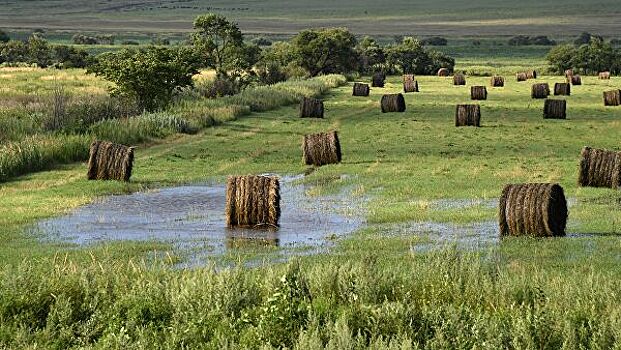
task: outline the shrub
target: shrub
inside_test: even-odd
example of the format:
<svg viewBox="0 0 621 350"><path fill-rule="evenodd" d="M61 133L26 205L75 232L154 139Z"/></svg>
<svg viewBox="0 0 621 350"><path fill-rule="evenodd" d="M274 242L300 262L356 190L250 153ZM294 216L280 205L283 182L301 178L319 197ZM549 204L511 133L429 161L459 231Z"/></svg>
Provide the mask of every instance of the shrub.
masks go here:
<svg viewBox="0 0 621 350"><path fill-rule="evenodd" d="M251 40L252 43L259 46L271 46L272 44L272 42L266 38L264 37L258 37Z"/></svg>
<svg viewBox="0 0 621 350"><path fill-rule="evenodd" d="M74 44L83 45L96 45L100 44L99 39L95 37L82 34L75 34L72 38L72 40Z"/></svg>
<svg viewBox="0 0 621 350"><path fill-rule="evenodd" d="M355 49L356 45L356 40L354 35L346 29L340 28L326 28L328 29L310 30L305 30L296 35L292 40L292 47L295 53L298 64L309 72L311 76L316 76L320 74L347 73L355 70L358 62L357 53Z"/></svg>
<svg viewBox="0 0 621 350"><path fill-rule="evenodd" d="M426 39L421 40L422 45L441 46L445 46L448 44L448 40L445 38L437 36L433 36L435 37L424 38Z"/></svg>
<svg viewBox="0 0 621 350"><path fill-rule="evenodd" d="M170 45L170 39L158 36L151 38L151 43L152 45L161 46L166 46Z"/></svg>
<svg viewBox="0 0 621 350"><path fill-rule="evenodd" d="M510 39L508 43L509 45L516 46L538 45L542 45L547 46L556 45L555 41L551 40L546 36L533 36L535 37L519 35L521 36L516 36Z"/></svg>
<svg viewBox="0 0 621 350"><path fill-rule="evenodd" d="M276 62L269 62L257 67L256 72L257 76L260 83L266 85L272 85L286 80L287 78L286 74L282 67Z"/></svg>
<svg viewBox="0 0 621 350"><path fill-rule="evenodd" d="M9 41L10 39L9 35L6 32L2 30L0 30L0 43L5 43Z"/></svg>

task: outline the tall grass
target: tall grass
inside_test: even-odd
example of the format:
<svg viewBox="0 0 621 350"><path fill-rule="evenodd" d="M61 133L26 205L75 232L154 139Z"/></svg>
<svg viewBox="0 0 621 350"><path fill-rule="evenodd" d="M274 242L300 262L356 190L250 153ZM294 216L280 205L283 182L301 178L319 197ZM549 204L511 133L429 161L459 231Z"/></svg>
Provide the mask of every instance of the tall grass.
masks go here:
<svg viewBox="0 0 621 350"><path fill-rule="evenodd" d="M376 256L369 255L350 262L333 260L306 265L296 261L284 266L216 271L207 268L179 271L136 264L112 264L96 261L84 267L57 260L44 269L25 265L0 271L0 345L17 348L35 343L44 348L139 348L166 349L196 348L217 349L226 348L249 349L277 348L304 349L411 349L504 349L612 348L621 342L621 315L618 272L571 270L559 272L552 268L533 269L519 264L502 264L493 253L484 260L484 253L465 253L450 249L418 257L405 257L396 265L388 265Z"/></svg>

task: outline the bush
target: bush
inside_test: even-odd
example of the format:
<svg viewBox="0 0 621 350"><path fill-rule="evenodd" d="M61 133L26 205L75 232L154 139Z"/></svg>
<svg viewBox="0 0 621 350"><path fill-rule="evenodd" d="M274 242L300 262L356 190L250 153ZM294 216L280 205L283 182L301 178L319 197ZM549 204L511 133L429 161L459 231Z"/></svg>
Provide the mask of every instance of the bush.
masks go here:
<svg viewBox="0 0 621 350"><path fill-rule="evenodd" d="M438 51L428 51L418 40L408 37L399 45L388 48L388 56L387 63L391 66L396 68L401 72L405 74L433 75L441 68L446 68L452 71L455 63L454 59Z"/></svg>
<svg viewBox="0 0 621 350"><path fill-rule="evenodd" d="M137 41L129 40L125 40L121 42L121 45L128 46L137 46L141 44Z"/></svg>
<svg viewBox="0 0 621 350"><path fill-rule="evenodd" d="M271 46L272 44L272 42L266 38L262 37L258 37L251 40L251 41L254 45L263 46Z"/></svg>
<svg viewBox="0 0 621 350"><path fill-rule="evenodd" d="M156 36L151 39L151 43L152 45L161 46L166 46L170 45L170 39L161 37L160 36Z"/></svg>
<svg viewBox="0 0 621 350"><path fill-rule="evenodd" d="M433 36L435 37L424 38L426 39L421 40L422 45L439 46L445 46L448 44L448 40L445 38L437 36Z"/></svg>
<svg viewBox="0 0 621 350"><path fill-rule="evenodd" d="M546 36L533 36L535 37L519 35L514 37L509 40L508 44L514 46L519 46L538 45L547 46L556 45L555 41L551 40Z"/></svg>
<svg viewBox="0 0 621 350"><path fill-rule="evenodd" d="M75 34L72 38L72 40L74 44L83 45L96 45L100 44L99 39L95 37L82 34Z"/></svg>
<svg viewBox="0 0 621 350"><path fill-rule="evenodd" d="M286 74L282 67L276 62L269 62L260 66L256 70L257 77L260 83L264 85L272 85L286 80L287 78Z"/></svg>
<svg viewBox="0 0 621 350"><path fill-rule="evenodd" d="M340 28L326 28L328 29L310 30L305 30L296 35L291 41L293 50L298 64L309 72L311 76L316 76L322 74L345 73L351 72L355 70L358 63L357 53L355 49L356 45L356 39L354 35L346 29Z"/></svg>
<svg viewBox="0 0 621 350"><path fill-rule="evenodd" d="M9 35L6 32L2 30L0 30L0 43L5 43L9 41L10 39Z"/></svg>

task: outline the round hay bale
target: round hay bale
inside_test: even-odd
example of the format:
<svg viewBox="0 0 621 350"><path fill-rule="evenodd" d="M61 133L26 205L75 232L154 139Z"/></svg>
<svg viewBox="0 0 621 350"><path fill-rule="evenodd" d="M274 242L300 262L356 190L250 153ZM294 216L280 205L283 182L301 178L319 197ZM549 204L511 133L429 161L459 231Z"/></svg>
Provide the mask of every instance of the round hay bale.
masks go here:
<svg viewBox="0 0 621 350"><path fill-rule="evenodd" d="M115 180L129 182L132 172L134 157L134 148L105 141L96 141L91 142L89 153L89 158L87 176L88 180Z"/></svg>
<svg viewBox="0 0 621 350"><path fill-rule="evenodd" d="M353 96L360 96L365 97L369 96L370 90L370 88L368 84L360 83L354 83L353 90Z"/></svg>
<svg viewBox="0 0 621 350"><path fill-rule="evenodd" d="M566 70L565 71L565 75L566 79L568 77L570 77L574 75L574 73L573 69L568 69Z"/></svg>
<svg viewBox="0 0 621 350"><path fill-rule="evenodd" d="M586 187L603 187L616 189L621 186L621 152L617 152L601 149L595 149L588 147L584 147L581 153L580 172L578 182L579 186Z"/></svg>
<svg viewBox="0 0 621 350"><path fill-rule="evenodd" d="M571 94L571 84L567 83L555 83L554 91L554 95L557 96L570 96Z"/></svg>
<svg viewBox="0 0 621 350"><path fill-rule="evenodd" d="M404 82L404 93L419 92L419 86L417 81L415 80L413 81L408 81Z"/></svg>
<svg viewBox="0 0 621 350"><path fill-rule="evenodd" d="M403 81L404 83L408 82L412 82L416 80L414 75L412 74L404 74L403 77Z"/></svg>
<svg viewBox="0 0 621 350"><path fill-rule="evenodd" d="M604 101L604 105L607 106L617 106L621 105L621 90L613 90L611 91L606 91L603 93Z"/></svg>
<svg viewBox="0 0 621 350"><path fill-rule="evenodd" d="M453 84L456 86L462 86L466 85L466 79L465 75L458 73L453 76Z"/></svg>
<svg viewBox="0 0 621 350"><path fill-rule="evenodd" d="M517 73L516 76L518 82L523 82L528 80L527 74L525 73Z"/></svg>
<svg viewBox="0 0 621 350"><path fill-rule="evenodd" d="M456 109L455 120L455 126L458 127L467 126L471 126L480 127L481 111L479 105L475 104L464 104L460 105L457 105Z"/></svg>
<svg viewBox="0 0 621 350"><path fill-rule="evenodd" d="M472 86L471 89L471 99L474 100L486 100L487 98L487 90L485 86Z"/></svg>
<svg viewBox="0 0 621 350"><path fill-rule="evenodd" d="M373 74L372 81L372 87L384 88L383 87L385 86L385 81L386 77L385 73L381 72L377 72Z"/></svg>
<svg viewBox="0 0 621 350"><path fill-rule="evenodd" d="M530 70L532 71L527 71L525 72L527 77L527 79L537 79L537 72L534 70Z"/></svg>
<svg viewBox="0 0 621 350"><path fill-rule="evenodd" d="M304 137L302 146L304 163L307 165L320 166L340 163L342 157L340 143L336 130L331 132L306 135Z"/></svg>
<svg viewBox="0 0 621 350"><path fill-rule="evenodd" d="M505 80L503 77L499 76L495 76L491 78L490 85L493 87L504 87L505 81Z"/></svg>
<svg viewBox="0 0 621 350"><path fill-rule="evenodd" d="M603 80L607 80L611 79L611 73L607 71L605 72L600 72L598 75L599 79Z"/></svg>
<svg viewBox="0 0 621 350"><path fill-rule="evenodd" d="M381 103L381 109L382 113L399 112L405 112L406 106L405 100L402 94L387 94L382 96Z"/></svg>
<svg viewBox="0 0 621 350"><path fill-rule="evenodd" d="M304 97L300 102L299 109L299 114L301 118L324 118L324 105L323 101L313 98Z"/></svg>
<svg viewBox="0 0 621 350"><path fill-rule="evenodd" d="M550 94L550 89L548 84L546 83L540 83L536 84L532 85L531 93L531 97L534 99L543 99L547 98Z"/></svg>
<svg viewBox="0 0 621 350"><path fill-rule="evenodd" d="M567 77L567 82L577 86L582 85L581 75L573 75L569 77Z"/></svg>
<svg viewBox="0 0 621 350"><path fill-rule="evenodd" d="M265 176L232 176L227 179L226 194L226 223L228 227L243 227L262 228L278 227L280 215L280 191L279 180L277 177Z"/></svg>
<svg viewBox="0 0 621 350"><path fill-rule="evenodd" d="M544 119L566 119L566 100L554 99L546 99L544 106Z"/></svg>
<svg viewBox="0 0 621 350"><path fill-rule="evenodd" d="M505 186L499 201L499 224L501 236L517 236L526 235L542 237L564 236L568 214L567 204L563 189L559 184L534 183L532 184L511 184Z"/></svg>
<svg viewBox="0 0 621 350"><path fill-rule="evenodd" d="M438 77L447 77L451 74L450 73L449 69L445 68L440 68L438 71Z"/></svg>

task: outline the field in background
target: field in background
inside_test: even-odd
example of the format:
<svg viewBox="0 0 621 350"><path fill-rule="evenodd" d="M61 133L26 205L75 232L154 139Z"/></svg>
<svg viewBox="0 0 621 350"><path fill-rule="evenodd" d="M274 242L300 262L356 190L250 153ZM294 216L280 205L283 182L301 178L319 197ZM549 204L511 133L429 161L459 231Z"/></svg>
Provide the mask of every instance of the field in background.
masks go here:
<svg viewBox="0 0 621 350"><path fill-rule="evenodd" d="M336 2L324 0L310 2L300 0L243 2L195 0L182 1L174 0L90 1L51 1L36 0L32 1L0 1L0 23L6 28L70 30L74 31L145 32L183 32L191 30L191 21L199 14L207 12L218 12L239 23L242 30L249 33L293 34L308 27L345 26L360 34L400 34L491 37L510 36L521 34L561 37L574 36L584 30L610 36L617 36L621 30L621 11L616 0L581 1L577 0L530 0L511 2L500 0L463 1L459 0L429 1L394 0L387 3L369 0Z"/></svg>

